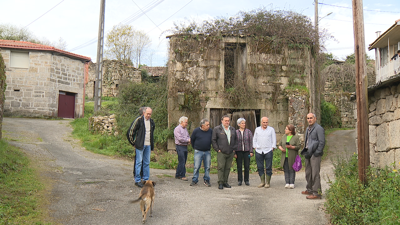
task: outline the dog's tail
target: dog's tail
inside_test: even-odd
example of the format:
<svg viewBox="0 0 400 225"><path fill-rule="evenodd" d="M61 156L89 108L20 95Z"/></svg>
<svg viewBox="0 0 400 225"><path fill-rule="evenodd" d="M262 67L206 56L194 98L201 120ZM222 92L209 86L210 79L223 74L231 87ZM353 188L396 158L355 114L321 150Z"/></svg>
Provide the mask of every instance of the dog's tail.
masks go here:
<svg viewBox="0 0 400 225"><path fill-rule="evenodd" d="M140 197L138 199L134 200L130 200L129 203L136 203L140 201L141 200L143 199Z"/></svg>

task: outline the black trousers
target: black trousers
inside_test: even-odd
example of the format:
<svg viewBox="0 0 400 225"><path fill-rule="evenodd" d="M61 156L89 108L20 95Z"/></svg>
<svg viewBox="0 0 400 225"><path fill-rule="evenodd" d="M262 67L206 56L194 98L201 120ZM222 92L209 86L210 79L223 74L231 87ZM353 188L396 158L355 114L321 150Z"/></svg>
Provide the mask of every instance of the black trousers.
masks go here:
<svg viewBox="0 0 400 225"><path fill-rule="evenodd" d="M238 181L241 182L243 181L242 166L243 165L242 163L244 162L244 182L249 181L250 160L250 152L246 151L236 151L237 158L236 159L237 165Z"/></svg>

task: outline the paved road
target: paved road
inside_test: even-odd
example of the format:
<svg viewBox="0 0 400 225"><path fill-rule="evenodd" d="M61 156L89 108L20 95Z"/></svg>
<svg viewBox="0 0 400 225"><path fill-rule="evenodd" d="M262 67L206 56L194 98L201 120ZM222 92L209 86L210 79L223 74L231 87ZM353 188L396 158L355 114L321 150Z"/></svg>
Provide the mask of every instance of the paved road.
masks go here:
<svg viewBox="0 0 400 225"><path fill-rule="evenodd" d="M53 120L10 118L4 118L3 130L10 143L23 149L30 157L41 165L41 175L46 178L51 186L48 196L50 201L49 207L50 213L49 222L60 224L141 224L141 215L139 204L128 204L129 200L137 198L140 189L133 186L132 171L132 162L127 160L104 156L91 153L82 148L77 140L71 137L72 129L69 124L70 120ZM270 188L256 188L260 178L255 173L250 176L250 186L236 186L237 174L231 174L229 179L232 189L217 190L217 175L211 174L211 188L200 185L191 188L188 181L175 180L173 170L165 170L151 169L151 179L156 181L156 196L153 217L148 218L147 224L239 224L328 224L328 220L323 211L324 200L306 200L304 195L299 194L306 185L303 171L296 173L296 189L285 189L283 175L273 175ZM345 136L337 132L333 133L334 140L330 141L328 136L328 144L348 143L349 149L355 149L354 138L354 131L345 131ZM328 159L323 163L321 175L331 174L331 164ZM341 151L341 146L332 146L329 151ZM323 179L322 186L324 190L328 187L325 179Z"/></svg>

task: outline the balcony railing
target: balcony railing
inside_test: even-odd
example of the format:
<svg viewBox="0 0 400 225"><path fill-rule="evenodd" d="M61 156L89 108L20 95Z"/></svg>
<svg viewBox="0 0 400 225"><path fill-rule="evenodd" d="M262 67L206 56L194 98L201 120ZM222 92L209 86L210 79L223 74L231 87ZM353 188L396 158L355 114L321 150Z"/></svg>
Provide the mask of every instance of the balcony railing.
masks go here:
<svg viewBox="0 0 400 225"><path fill-rule="evenodd" d="M400 73L400 59L398 56L396 60L389 61L385 66L379 68L379 71L377 71L376 82L376 83L381 82L382 82L389 79L392 76L396 75Z"/></svg>

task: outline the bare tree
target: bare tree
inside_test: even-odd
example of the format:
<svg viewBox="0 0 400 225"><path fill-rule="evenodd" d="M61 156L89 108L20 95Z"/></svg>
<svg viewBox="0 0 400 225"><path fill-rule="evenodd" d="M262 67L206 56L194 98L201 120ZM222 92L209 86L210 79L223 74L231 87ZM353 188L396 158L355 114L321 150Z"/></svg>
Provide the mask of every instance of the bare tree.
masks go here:
<svg viewBox="0 0 400 225"><path fill-rule="evenodd" d="M133 58L135 62L137 67L139 67L141 63L141 59L149 46L150 46L151 42L151 41L148 35L141 31L135 31L134 40L134 54Z"/></svg>

